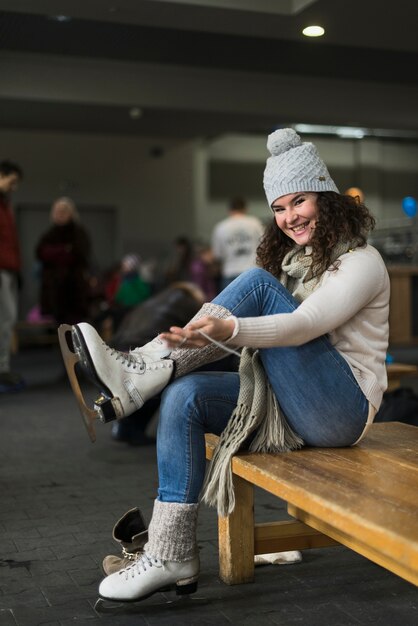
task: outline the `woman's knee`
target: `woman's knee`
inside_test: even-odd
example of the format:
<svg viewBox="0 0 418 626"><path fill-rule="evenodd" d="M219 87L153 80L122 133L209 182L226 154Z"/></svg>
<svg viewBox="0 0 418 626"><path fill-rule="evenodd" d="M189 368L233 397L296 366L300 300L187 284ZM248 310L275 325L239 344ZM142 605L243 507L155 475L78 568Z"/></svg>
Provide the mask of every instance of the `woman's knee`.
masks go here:
<svg viewBox="0 0 418 626"><path fill-rule="evenodd" d="M176 420L184 421L186 412L195 401L199 387L194 375L190 374L179 378L170 383L163 392L161 397L160 414L160 423L165 421L168 418L172 428Z"/></svg>
<svg viewBox="0 0 418 626"><path fill-rule="evenodd" d="M160 410L160 429L165 432L180 431L184 432L189 429L194 433L211 432L219 433L223 430L236 404L239 390L239 374L235 372L196 372L177 379L164 390L161 401Z"/></svg>
<svg viewBox="0 0 418 626"><path fill-rule="evenodd" d="M255 267L247 270L240 275L240 277L244 277L248 280L264 282L266 281L273 281L278 282L276 278L271 273L264 269L259 267Z"/></svg>
<svg viewBox="0 0 418 626"><path fill-rule="evenodd" d="M275 292L286 294L291 298L290 294L281 282L272 273L262 268L256 267L245 271L235 280L243 280L243 286L250 287L254 289L261 288L273 288Z"/></svg>

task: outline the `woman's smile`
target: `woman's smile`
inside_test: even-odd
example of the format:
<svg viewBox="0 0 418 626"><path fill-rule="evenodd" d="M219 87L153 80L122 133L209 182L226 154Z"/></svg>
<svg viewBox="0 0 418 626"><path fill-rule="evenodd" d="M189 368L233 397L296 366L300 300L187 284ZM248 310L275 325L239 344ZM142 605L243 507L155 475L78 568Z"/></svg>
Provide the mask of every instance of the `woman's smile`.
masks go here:
<svg viewBox="0 0 418 626"><path fill-rule="evenodd" d="M295 241L298 245L306 245L309 243L314 231L316 222L318 215L317 200L317 193L311 192L300 193L288 194L277 199L273 202L272 207L277 225L286 235Z"/></svg>

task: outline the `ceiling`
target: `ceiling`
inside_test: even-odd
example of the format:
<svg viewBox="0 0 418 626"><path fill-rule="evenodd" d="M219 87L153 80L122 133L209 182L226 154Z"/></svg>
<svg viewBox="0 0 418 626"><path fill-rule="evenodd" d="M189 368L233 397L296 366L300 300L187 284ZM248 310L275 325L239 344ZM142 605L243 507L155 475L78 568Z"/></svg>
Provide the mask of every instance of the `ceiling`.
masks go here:
<svg viewBox="0 0 418 626"><path fill-rule="evenodd" d="M297 123L364 127L373 135L418 139L418 2L412 0L384 3L380 0L106 0L0 0L0 129L10 129L123 134L148 137L207 138L230 132L265 133L278 126ZM322 25L326 32L323 38L308 39L301 34L302 28L313 23Z"/></svg>

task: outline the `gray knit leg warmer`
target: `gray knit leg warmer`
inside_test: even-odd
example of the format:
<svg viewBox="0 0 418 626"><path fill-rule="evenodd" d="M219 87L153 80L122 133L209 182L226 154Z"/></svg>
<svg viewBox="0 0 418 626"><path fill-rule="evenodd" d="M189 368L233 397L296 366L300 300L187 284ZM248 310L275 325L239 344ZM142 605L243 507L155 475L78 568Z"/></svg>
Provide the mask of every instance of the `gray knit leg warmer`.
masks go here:
<svg viewBox="0 0 418 626"><path fill-rule="evenodd" d="M182 562L190 560L197 556L198 552L196 537L197 516L199 504L172 503L155 500L152 518L148 530L149 539L144 548L146 553L163 561L169 561Z"/></svg>
<svg viewBox="0 0 418 626"><path fill-rule="evenodd" d="M170 354L170 358L175 361L175 365L174 378L177 378L190 372L205 364L222 359L228 354L217 346L212 343L202 348L186 349L176 349ZM223 306L212 303L205 303L190 321L195 321L205 316L211 316L221 319L225 319L233 314Z"/></svg>

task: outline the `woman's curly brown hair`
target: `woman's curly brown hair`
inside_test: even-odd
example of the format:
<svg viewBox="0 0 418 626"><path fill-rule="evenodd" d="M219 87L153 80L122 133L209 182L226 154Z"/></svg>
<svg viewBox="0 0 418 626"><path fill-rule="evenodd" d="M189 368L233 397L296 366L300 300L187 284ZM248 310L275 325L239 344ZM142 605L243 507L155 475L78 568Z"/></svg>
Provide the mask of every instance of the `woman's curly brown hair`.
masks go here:
<svg viewBox="0 0 418 626"><path fill-rule="evenodd" d="M352 242L356 247L365 245L368 233L375 227L375 220L365 205L359 202L357 198L329 191L317 193L318 218L310 244L312 248L312 272L319 277L331 264L332 250L337 242ZM294 247L295 242L279 229L273 216L273 221L267 228L257 250L257 265L265 269L278 278L280 277L283 258L290 249Z"/></svg>

